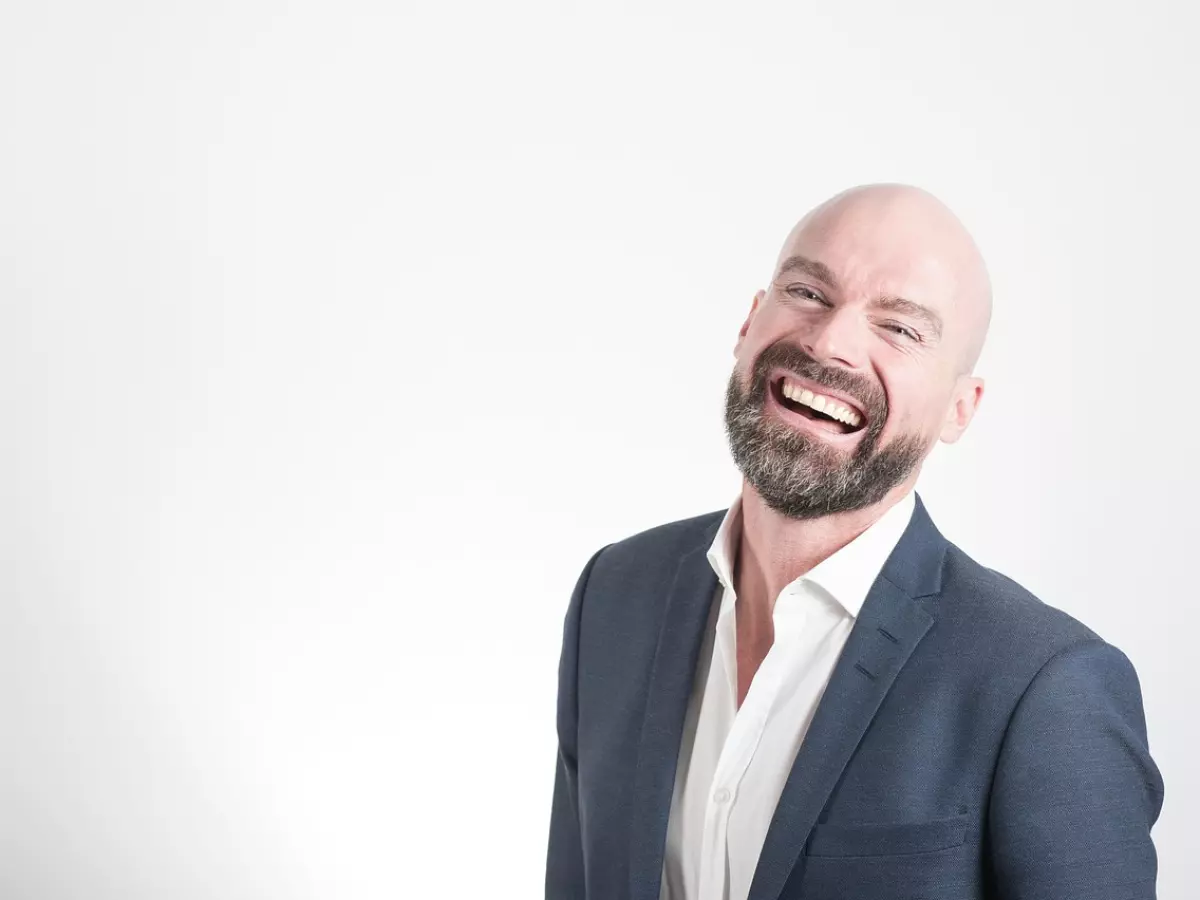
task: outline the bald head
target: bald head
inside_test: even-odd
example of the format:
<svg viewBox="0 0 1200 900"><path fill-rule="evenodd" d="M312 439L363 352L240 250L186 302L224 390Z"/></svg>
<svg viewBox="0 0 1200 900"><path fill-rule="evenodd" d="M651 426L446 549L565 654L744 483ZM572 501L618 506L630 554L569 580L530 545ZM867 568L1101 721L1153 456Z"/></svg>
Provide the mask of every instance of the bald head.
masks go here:
<svg viewBox="0 0 1200 900"><path fill-rule="evenodd" d="M920 188L896 184L876 184L852 188L837 195L810 211L789 233L776 264L777 275L790 259L820 260L826 257L837 257L842 270L860 278L864 289L876 288L871 276L885 275L893 281L924 286L939 296L940 340L949 343L959 372L972 372L983 346L991 316L992 296L990 281L981 253L963 224L940 200Z"/></svg>

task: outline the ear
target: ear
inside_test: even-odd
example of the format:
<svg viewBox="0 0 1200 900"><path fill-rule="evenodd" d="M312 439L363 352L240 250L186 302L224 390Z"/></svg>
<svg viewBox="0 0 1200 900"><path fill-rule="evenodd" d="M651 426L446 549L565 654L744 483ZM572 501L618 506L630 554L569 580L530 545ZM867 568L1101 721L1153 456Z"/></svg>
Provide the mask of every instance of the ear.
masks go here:
<svg viewBox="0 0 1200 900"><path fill-rule="evenodd" d="M739 352L756 313L758 311L761 300L765 297L765 293L762 289L755 293L751 307L743 324L738 333L738 338L735 344L734 352L736 356Z"/></svg>
<svg viewBox="0 0 1200 900"><path fill-rule="evenodd" d="M957 383L952 401L947 413L939 439L945 443L954 443L962 436L978 409L984 393L984 383L982 379L970 376L962 376Z"/></svg>

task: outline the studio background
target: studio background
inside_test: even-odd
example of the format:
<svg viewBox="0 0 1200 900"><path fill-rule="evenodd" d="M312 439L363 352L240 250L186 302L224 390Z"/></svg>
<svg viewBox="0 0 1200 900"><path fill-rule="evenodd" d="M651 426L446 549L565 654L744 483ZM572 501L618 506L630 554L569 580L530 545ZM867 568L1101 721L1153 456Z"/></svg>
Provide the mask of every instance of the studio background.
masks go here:
<svg viewBox="0 0 1200 900"><path fill-rule="evenodd" d="M539 896L554 762L554 679L566 600L582 565L597 547L645 528L728 505L739 484L722 435L721 403L737 331L793 220L832 192L867 181L912 181L940 195L972 229L993 271L997 312L980 370L989 392L964 441L936 452L919 488L941 530L969 553L1084 621L1132 657L1142 680L1152 751L1166 776L1166 804L1156 830L1162 898L1186 900L1199 886L1196 467L1198 103L1194 8L1155 0L1115 8L1039 1L987 12L973 4L539 4L6 2L0 9L0 890L5 900L196 900Z"/></svg>

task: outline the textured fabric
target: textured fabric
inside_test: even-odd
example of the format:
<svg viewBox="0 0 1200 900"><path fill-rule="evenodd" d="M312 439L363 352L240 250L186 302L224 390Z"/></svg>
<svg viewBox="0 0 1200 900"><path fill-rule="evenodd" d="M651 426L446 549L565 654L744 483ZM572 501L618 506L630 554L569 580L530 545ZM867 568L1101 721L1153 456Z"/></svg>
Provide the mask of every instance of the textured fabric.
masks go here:
<svg viewBox="0 0 1200 900"><path fill-rule="evenodd" d="M871 586L910 521L915 501L910 493L886 511L872 527L805 574L783 587L773 606L774 642L754 677L741 708L737 707L736 594L733 575L741 533L741 498L730 506L706 556L719 582L697 667L695 686L685 722L667 834L661 900L745 900L773 813L806 730Z"/></svg>
<svg viewBox="0 0 1200 900"><path fill-rule="evenodd" d="M763 845L749 894L750 900L1143 900L1155 897L1156 858L1150 832L1162 805L1163 781L1149 754L1138 679L1126 656L1067 615L1041 603L1012 581L974 562L939 534L918 499L910 524L867 596L791 769ZM717 582L705 556L723 516L722 511L652 529L599 550L586 565L566 610L558 692L558 751L546 876L546 898L656 900L660 890L667 825L686 713Z"/></svg>

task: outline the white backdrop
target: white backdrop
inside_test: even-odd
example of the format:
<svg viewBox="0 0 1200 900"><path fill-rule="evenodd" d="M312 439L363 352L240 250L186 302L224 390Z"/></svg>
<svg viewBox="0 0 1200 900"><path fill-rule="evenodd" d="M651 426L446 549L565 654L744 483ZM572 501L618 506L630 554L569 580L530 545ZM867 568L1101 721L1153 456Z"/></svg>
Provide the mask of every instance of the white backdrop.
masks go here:
<svg viewBox="0 0 1200 900"><path fill-rule="evenodd" d="M554 690L563 610L578 571L596 547L654 524L725 506L738 484L721 429L721 400L737 329L789 226L809 207L851 183L913 181L941 195L974 231L994 273L998 309L981 368L990 390L966 440L936 453L921 488L940 528L968 552L1084 620L1130 655L1142 676L1152 747L1168 786L1157 834L1161 897L1184 900L1200 886L1196 702L1198 444L1191 392L1200 324L1195 284L1199 81L1191 7L1148 0L1116 11L1059 0L983 15L966 4L729 4L3 2L0 26L0 890L5 900L158 900L537 896L541 886L554 752Z"/></svg>

